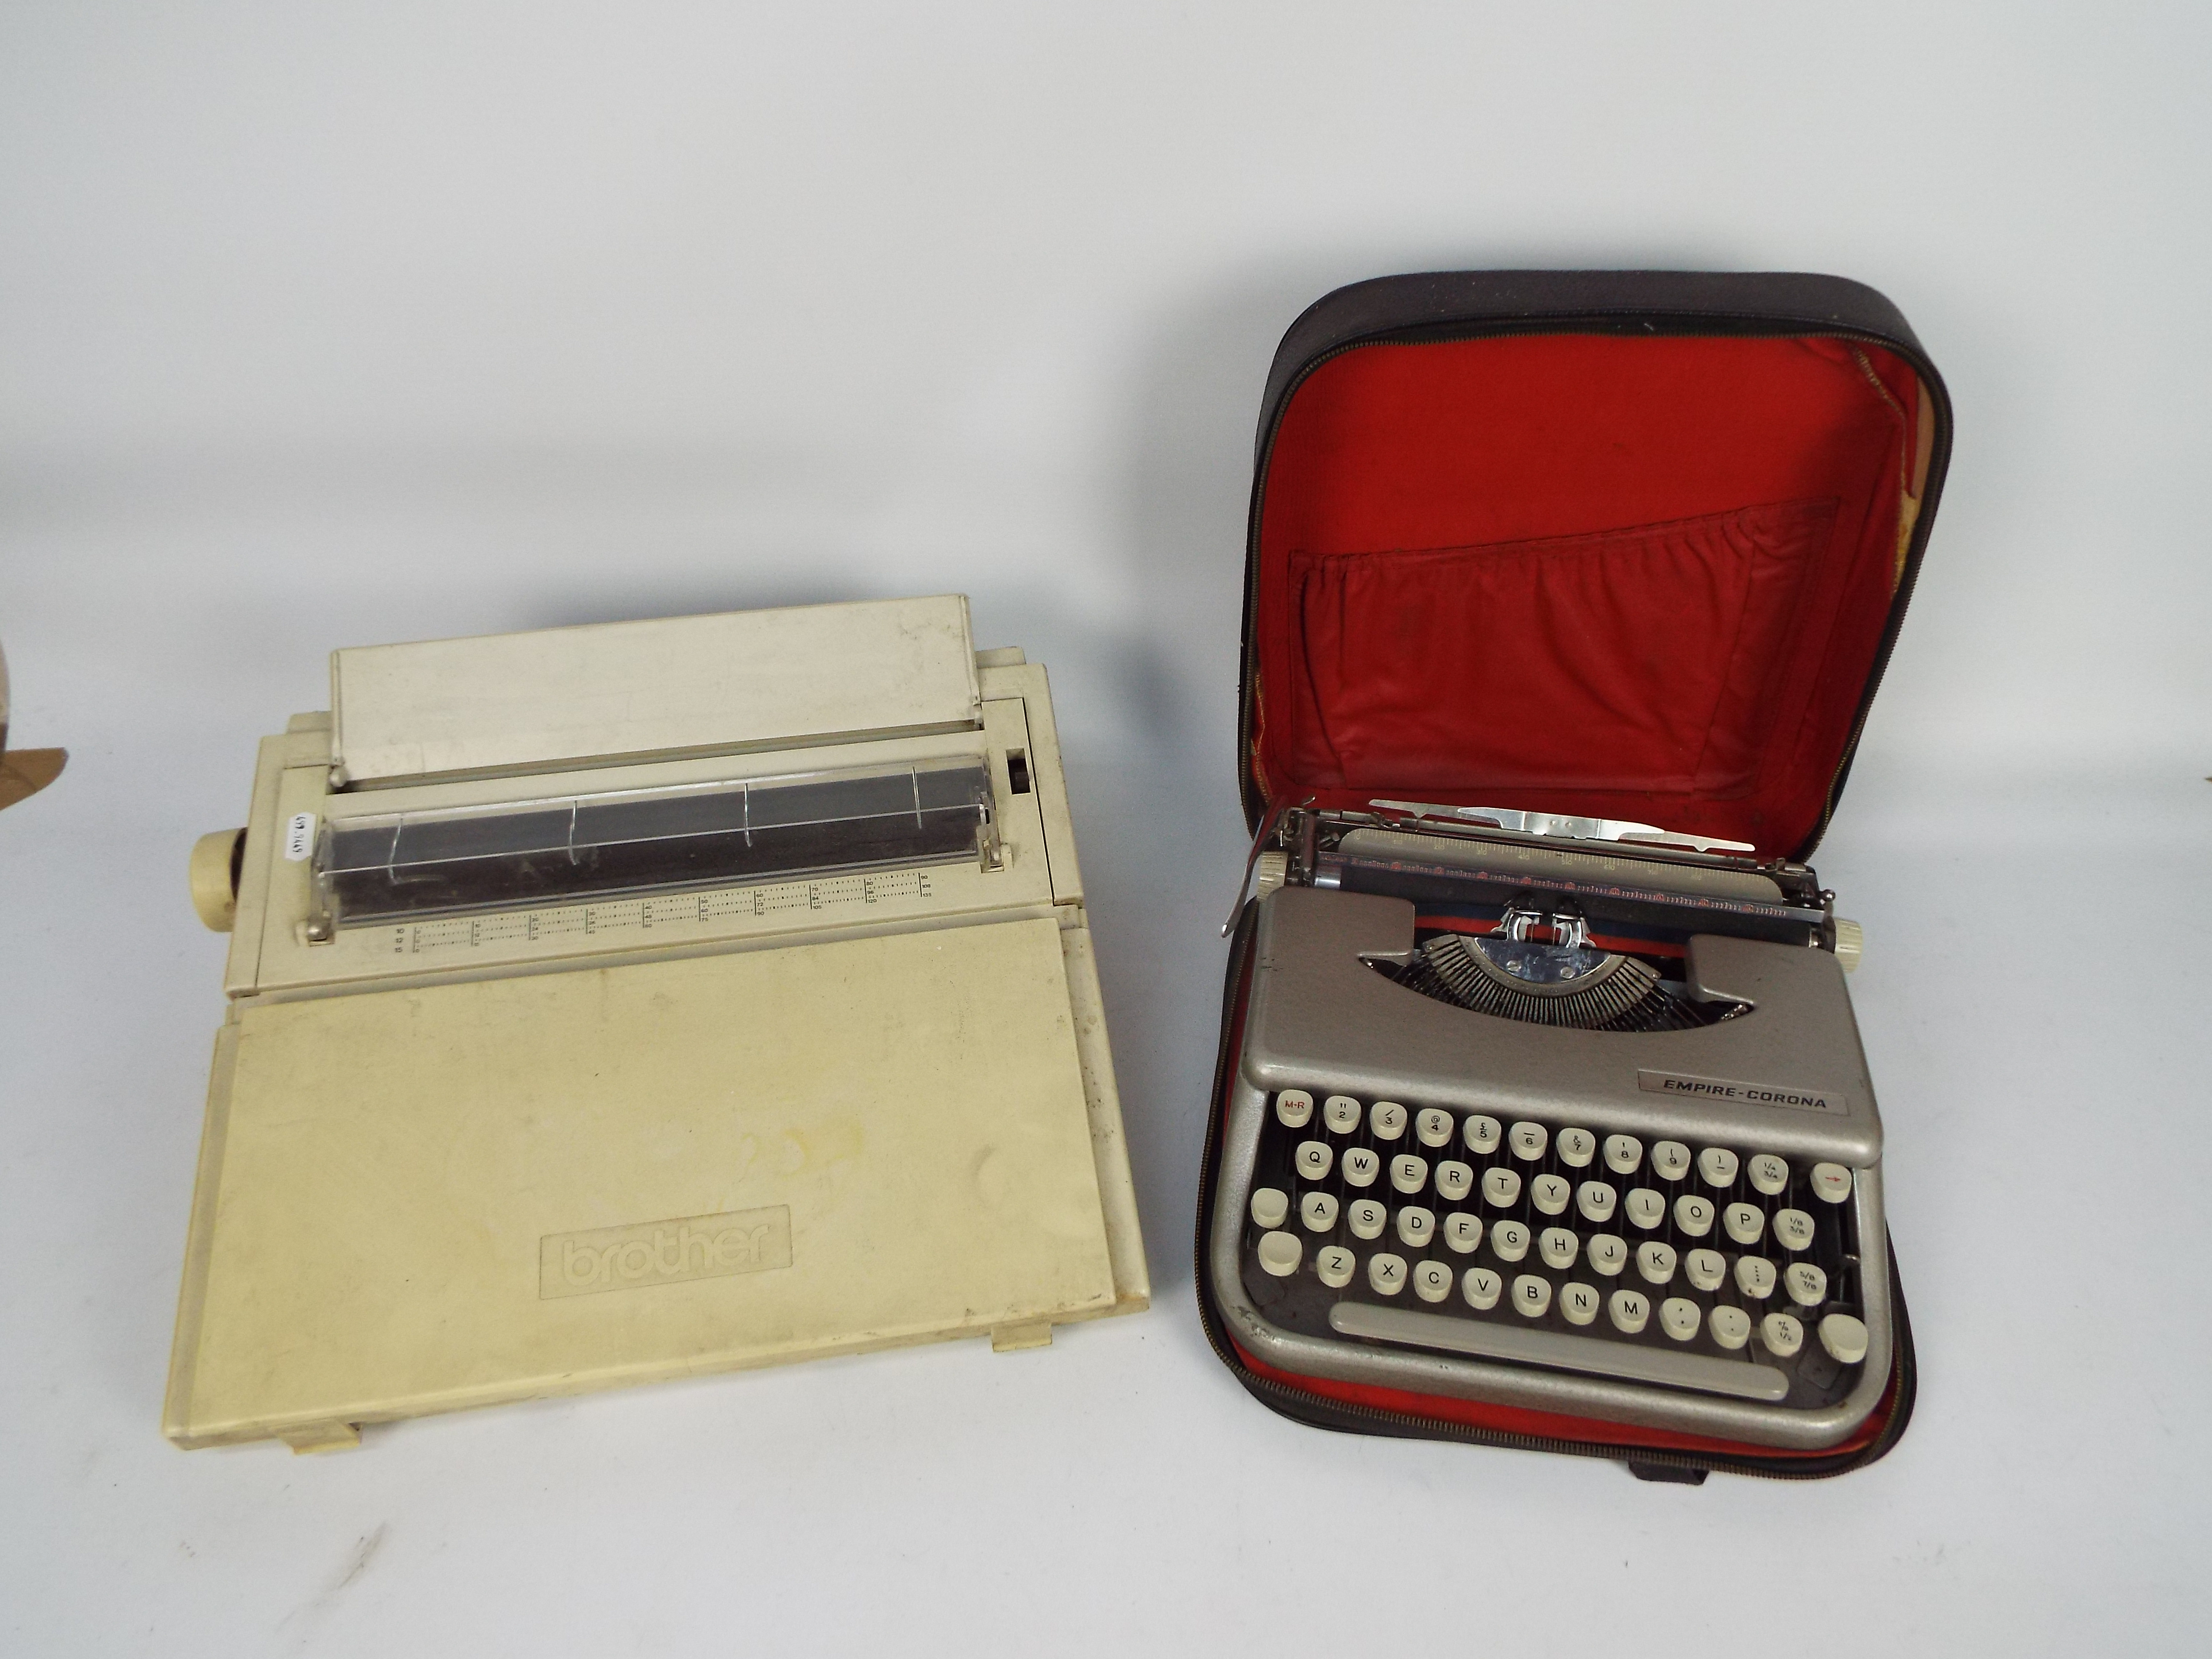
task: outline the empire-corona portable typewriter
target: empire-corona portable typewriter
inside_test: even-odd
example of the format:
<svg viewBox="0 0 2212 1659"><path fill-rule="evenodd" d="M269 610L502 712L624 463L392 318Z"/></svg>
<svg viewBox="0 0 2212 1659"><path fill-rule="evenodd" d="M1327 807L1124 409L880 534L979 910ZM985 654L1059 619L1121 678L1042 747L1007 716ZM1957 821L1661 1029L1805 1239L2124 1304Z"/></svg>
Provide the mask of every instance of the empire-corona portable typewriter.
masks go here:
<svg viewBox="0 0 2212 1659"><path fill-rule="evenodd" d="M1911 1340L1883 1211L1881 1123L1844 980L1861 941L1805 860L1829 821L1921 557L1949 442L1944 391L1900 316L1872 291L1832 277L1480 272L1382 280L1332 295L1294 325L1276 359L1261 424L1248 569L1242 780L1255 838L1236 927L1200 1231L1200 1301L1217 1348L1252 1392L1285 1413L1335 1428L1498 1442L1622 1458L1646 1477L1698 1480L1711 1468L1799 1475L1835 1473L1880 1456L1904 1430L1914 1388Z"/></svg>

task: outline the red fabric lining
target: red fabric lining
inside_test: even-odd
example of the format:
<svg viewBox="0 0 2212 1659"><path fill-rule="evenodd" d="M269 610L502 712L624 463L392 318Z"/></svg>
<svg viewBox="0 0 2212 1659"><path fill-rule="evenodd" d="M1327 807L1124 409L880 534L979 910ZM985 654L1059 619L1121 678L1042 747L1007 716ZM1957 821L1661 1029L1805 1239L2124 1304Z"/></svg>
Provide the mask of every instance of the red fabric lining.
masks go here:
<svg viewBox="0 0 2212 1659"><path fill-rule="evenodd" d="M1899 572L1899 514L1921 397L1911 365L1880 349L1834 340L1558 335L1358 348L1321 366L1291 397L1270 452L1258 550L1254 774L1267 798L1347 805L1393 796L1632 818L1753 843L1764 856L1794 853L1815 830L1887 620Z"/></svg>

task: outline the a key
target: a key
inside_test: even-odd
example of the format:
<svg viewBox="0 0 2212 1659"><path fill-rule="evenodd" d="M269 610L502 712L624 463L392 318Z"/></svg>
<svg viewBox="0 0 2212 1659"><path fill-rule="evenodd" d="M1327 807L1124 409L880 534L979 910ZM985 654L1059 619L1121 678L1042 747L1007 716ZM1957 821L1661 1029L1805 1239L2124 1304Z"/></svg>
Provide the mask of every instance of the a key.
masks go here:
<svg viewBox="0 0 2212 1659"><path fill-rule="evenodd" d="M1739 1158L1732 1150L1718 1147L1709 1147L1698 1153L1697 1164L1700 1178L1707 1186L1716 1189L1724 1189L1735 1183L1739 1170Z"/></svg>
<svg viewBox="0 0 2212 1659"><path fill-rule="evenodd" d="M1469 1165L1455 1160L1446 1160L1437 1164L1435 1171L1435 1182L1438 1195L1449 1203L1464 1200L1473 1188L1474 1172Z"/></svg>
<svg viewBox="0 0 2212 1659"><path fill-rule="evenodd" d="M1493 1207L1510 1208L1517 1202L1521 1194L1522 1182L1520 1176L1510 1169L1497 1167L1485 1171L1481 1183L1485 1201Z"/></svg>
<svg viewBox="0 0 2212 1659"><path fill-rule="evenodd" d="M1502 1130L1497 1119L1486 1115L1473 1115L1463 1121L1461 1137L1470 1153L1486 1157L1494 1152L1500 1143Z"/></svg>
<svg viewBox="0 0 2212 1659"><path fill-rule="evenodd" d="M1791 1301L1797 1306L1809 1310L1818 1308L1827 1299L1827 1279L1823 1269L1809 1262L1794 1262L1784 1272L1783 1281Z"/></svg>
<svg viewBox="0 0 2212 1659"><path fill-rule="evenodd" d="M1417 1137L1422 1145L1431 1149L1442 1148L1451 1141L1454 1126L1453 1120L1448 1112L1432 1108L1421 1110L1415 1118L1415 1130Z"/></svg>
<svg viewBox="0 0 2212 1659"><path fill-rule="evenodd" d="M1564 1213L1572 1195L1572 1188L1566 1180L1556 1175L1538 1175L1530 1183L1531 1200L1535 1208L1546 1215L1557 1215Z"/></svg>
<svg viewBox="0 0 2212 1659"><path fill-rule="evenodd" d="M1340 1134L1350 1134L1358 1128L1363 1115L1359 1102L1347 1096L1334 1095L1328 1097L1323 1105L1323 1120L1330 1131Z"/></svg>
<svg viewBox="0 0 2212 1659"><path fill-rule="evenodd" d="M1674 1208L1674 1219L1679 1229L1690 1237L1702 1237L1710 1231L1715 1218L1715 1208L1709 1200L1695 1194L1685 1194L1677 1198ZM1349 1179L1349 1163L1352 1154L1347 1154L1347 1179Z"/></svg>
<svg viewBox="0 0 2212 1659"><path fill-rule="evenodd" d="M1771 1224L1775 1239L1785 1249L1793 1252L1801 1252L1810 1248L1814 1240L1815 1230L1812 1216L1794 1207L1778 1210L1772 1218Z"/></svg>
<svg viewBox="0 0 2212 1659"><path fill-rule="evenodd" d="M1443 1301L1451 1291L1454 1276L1452 1271L1443 1264L1430 1261L1424 1261L1416 1264L1412 1276L1417 1295L1425 1302L1436 1303Z"/></svg>
<svg viewBox="0 0 2212 1659"><path fill-rule="evenodd" d="M1601 1304L1601 1295L1595 1288L1581 1283L1570 1283L1561 1289L1559 1299L1561 1312L1570 1323L1577 1326L1587 1326L1595 1321Z"/></svg>
<svg viewBox="0 0 2212 1659"><path fill-rule="evenodd" d="M1667 1285L1673 1277L1677 1263L1676 1251L1672 1247L1658 1241L1648 1241L1636 1249L1636 1258L1638 1273L1646 1282L1656 1285Z"/></svg>
<svg viewBox="0 0 2212 1659"><path fill-rule="evenodd" d="M1486 1267L1469 1267L1462 1275L1462 1291L1463 1298L1469 1306L1478 1310L1486 1311L1496 1307L1503 1289L1503 1280L1498 1273Z"/></svg>
<svg viewBox="0 0 2212 1659"><path fill-rule="evenodd" d="M1662 1194L1650 1188L1635 1188L1629 1193L1625 1202L1625 1210L1629 1221L1638 1228L1649 1231L1660 1225L1666 1218L1666 1201Z"/></svg>
<svg viewBox="0 0 2212 1659"><path fill-rule="evenodd" d="M1698 1249L1688 1251L1683 1259L1684 1275L1696 1290L1709 1292L1717 1290L1726 1281L1727 1271L1725 1259L1720 1253L1708 1249Z"/></svg>
<svg viewBox="0 0 2212 1659"><path fill-rule="evenodd" d="M1608 1277L1617 1277L1624 1269L1629 1258L1628 1249L1624 1240L1615 1235L1600 1234L1590 1237L1586 1247L1586 1258L1594 1271Z"/></svg>
<svg viewBox="0 0 2212 1659"><path fill-rule="evenodd" d="M1302 1242L1294 1234L1280 1231L1270 1231L1262 1236L1256 1249L1260 1262L1265 1271L1276 1277L1287 1277L1296 1272L1302 1256Z"/></svg>
<svg viewBox="0 0 2212 1659"><path fill-rule="evenodd" d="M1425 1249L1435 1237L1435 1219L1432 1212L1425 1207L1405 1206L1398 1211L1396 1219L1397 1234L1401 1243L1414 1250Z"/></svg>
<svg viewBox="0 0 2212 1659"><path fill-rule="evenodd" d="M1579 1241L1576 1234L1567 1229L1553 1227L1543 1230L1538 1239L1539 1254L1547 1265L1556 1270L1564 1271L1572 1266L1579 1251Z"/></svg>
<svg viewBox="0 0 2212 1659"><path fill-rule="evenodd" d="M1534 1274L1522 1274L1514 1280L1513 1301L1516 1310L1528 1318L1539 1318L1548 1311L1552 1297L1552 1285L1547 1279Z"/></svg>
<svg viewBox="0 0 2212 1659"><path fill-rule="evenodd" d="M1708 1330L1716 1344L1726 1351L1740 1350L1747 1345L1751 1330L1751 1319L1742 1310L1730 1306L1715 1306L1710 1312L1707 1322Z"/></svg>
<svg viewBox="0 0 2212 1659"><path fill-rule="evenodd" d="M1760 1322L1761 1341L1769 1352L1778 1358L1787 1358L1795 1356L1802 1346L1804 1330L1800 1320L1786 1313L1768 1313Z"/></svg>
<svg viewBox="0 0 2212 1659"><path fill-rule="evenodd" d="M1391 1184L1399 1193L1409 1195L1419 1193L1426 1186L1428 1173L1427 1161L1413 1154L1400 1154L1391 1160L1390 1169Z"/></svg>
<svg viewBox="0 0 2212 1659"><path fill-rule="evenodd" d="M1613 1291L1608 1298L1607 1306L1609 1316L1615 1328L1626 1335L1640 1334L1645 1328L1650 1314L1650 1304L1648 1297L1634 1291L1623 1289Z"/></svg>
<svg viewBox="0 0 2212 1659"><path fill-rule="evenodd" d="M1681 1179L1689 1170L1692 1162L1689 1148L1680 1143L1670 1140L1662 1140L1654 1145L1650 1152L1650 1163L1655 1173L1663 1179L1670 1182Z"/></svg>
<svg viewBox="0 0 2212 1659"><path fill-rule="evenodd" d="M1380 1155L1367 1147L1353 1147L1346 1150L1341 1161L1342 1177L1348 1185L1363 1188L1371 1186L1382 1169Z"/></svg>
<svg viewBox="0 0 2212 1659"><path fill-rule="evenodd" d="M1643 1150L1640 1141L1633 1136L1618 1133L1607 1137L1604 1144L1604 1156L1607 1167L1617 1175L1626 1176L1634 1174L1642 1164Z"/></svg>
<svg viewBox="0 0 2212 1659"><path fill-rule="evenodd" d="M1729 1239L1740 1246L1747 1247L1757 1243L1764 1235L1765 1219L1764 1213L1747 1203L1730 1203L1723 1212L1723 1224Z"/></svg>
<svg viewBox="0 0 2212 1659"><path fill-rule="evenodd" d="M1659 1310L1661 1327L1667 1336L1678 1342L1686 1342L1694 1339L1703 1326L1703 1318L1696 1304L1686 1298L1670 1297L1662 1302Z"/></svg>
<svg viewBox="0 0 2212 1659"><path fill-rule="evenodd" d="M1479 1217L1462 1212L1454 1212L1444 1217L1442 1230L1444 1243L1449 1249L1461 1254L1471 1253L1480 1247L1484 1225Z"/></svg>
<svg viewBox="0 0 2212 1659"><path fill-rule="evenodd" d="M1786 1162L1777 1155L1760 1152L1748 1160L1747 1173L1753 1187L1765 1196L1776 1196L1786 1190L1790 1182L1790 1171Z"/></svg>
<svg viewBox="0 0 2212 1659"><path fill-rule="evenodd" d="M1286 1128L1294 1129L1303 1128L1310 1121L1314 1108L1313 1096L1304 1090L1285 1090L1277 1097L1276 1115L1279 1122Z"/></svg>
<svg viewBox="0 0 2212 1659"><path fill-rule="evenodd" d="M1347 1249L1339 1245L1328 1245L1320 1249L1316 1255L1316 1271L1322 1283L1332 1289L1343 1289L1351 1282L1356 1265L1356 1256Z"/></svg>
<svg viewBox="0 0 2212 1659"><path fill-rule="evenodd" d="M1402 1135L1407 1127L1408 1115L1405 1107L1395 1102L1376 1101L1370 1109L1369 1122L1371 1132L1378 1139L1395 1140Z"/></svg>
<svg viewBox="0 0 2212 1659"><path fill-rule="evenodd" d="M1379 1295L1395 1296L1403 1290L1407 1279L1407 1267L1403 1259L1394 1254L1380 1253L1370 1258L1368 1275L1370 1288Z"/></svg>
<svg viewBox="0 0 2212 1659"><path fill-rule="evenodd" d="M1853 1184L1852 1172L1845 1167L1832 1163L1822 1162L1815 1164L1810 1173L1810 1183L1816 1198L1831 1204L1841 1204L1851 1195Z"/></svg>
<svg viewBox="0 0 2212 1659"><path fill-rule="evenodd" d="M1300 1201L1299 1208L1302 1224L1309 1231L1322 1232L1332 1230L1338 1220L1340 1204L1334 1194L1320 1192L1309 1192Z"/></svg>
<svg viewBox="0 0 2212 1659"><path fill-rule="evenodd" d="M1746 1255L1738 1259L1734 1274L1739 1291L1747 1299L1764 1300L1771 1295L1777 1283L1777 1273L1771 1263L1763 1258Z"/></svg>
<svg viewBox="0 0 2212 1659"><path fill-rule="evenodd" d="M1602 1224L1611 1219L1615 1210L1616 1198L1614 1189L1604 1182L1587 1180L1577 1190L1577 1208L1585 1219L1594 1224Z"/></svg>
<svg viewBox="0 0 2212 1659"><path fill-rule="evenodd" d="M1380 1237L1387 1220L1387 1212L1382 1204L1373 1200L1363 1199L1352 1201L1346 1212L1347 1224L1355 1237L1362 1240L1372 1240Z"/></svg>
<svg viewBox="0 0 2212 1659"><path fill-rule="evenodd" d="M1250 1200L1250 1212L1254 1222L1263 1230L1273 1230L1281 1226L1288 1212L1288 1197L1283 1191L1270 1187L1254 1189Z"/></svg>
<svg viewBox="0 0 2212 1659"><path fill-rule="evenodd" d="M1492 1253L1500 1260L1510 1263L1521 1261L1525 1256L1530 1243L1530 1234L1526 1225L1516 1221L1507 1220L1497 1223L1489 1230Z"/></svg>
<svg viewBox="0 0 2212 1659"><path fill-rule="evenodd" d="M1560 1130L1556 1140L1556 1147L1561 1161L1571 1167L1579 1169L1586 1167L1590 1164L1596 1150L1595 1138L1586 1129L1570 1127Z"/></svg>
<svg viewBox="0 0 2212 1659"><path fill-rule="evenodd" d="M1868 1333L1863 1322L1852 1316L1838 1313L1828 1315L1821 1320L1817 1332L1822 1346L1829 1357L1840 1364L1855 1364L1863 1360L1868 1348Z"/></svg>
<svg viewBox="0 0 2212 1659"><path fill-rule="evenodd" d="M1548 1144L1548 1133L1542 1125L1526 1121L1515 1123L1509 1133L1509 1142L1514 1156L1524 1161L1534 1161L1542 1158Z"/></svg>
<svg viewBox="0 0 2212 1659"><path fill-rule="evenodd" d="M1327 1177L1333 1164L1334 1156L1332 1150L1326 1143L1316 1140L1307 1140L1300 1144L1297 1150L1294 1161L1298 1174L1309 1182L1318 1182Z"/></svg>

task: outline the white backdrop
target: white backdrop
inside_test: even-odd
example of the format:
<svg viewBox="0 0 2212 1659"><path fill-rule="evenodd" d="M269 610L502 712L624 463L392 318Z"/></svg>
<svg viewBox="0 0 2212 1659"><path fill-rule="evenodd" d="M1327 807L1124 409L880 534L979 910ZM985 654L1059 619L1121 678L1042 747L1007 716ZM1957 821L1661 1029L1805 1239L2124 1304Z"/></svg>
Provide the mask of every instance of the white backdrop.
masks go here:
<svg viewBox="0 0 2212 1659"><path fill-rule="evenodd" d="M2212 715L2203 494L2211 418L2209 21L2200 7L1482 8L204 4L10 6L0 14L0 613L22 744L67 744L66 775L0 820L0 1643L18 1653L1347 1652L1367 1642L1525 1650L2184 1651L2203 1640L2209 1428L2203 1101ZM1832 1484L1647 1487L1609 1464L1328 1436L1278 1421L1239 1391L1196 1328L1188 1243L1223 948L1213 932L1244 849L1232 778L1237 602L1252 426L1272 346L1304 305L1342 282L1401 270L1554 264L1835 270L1879 286L1911 318L1954 393L1959 447L1916 605L1820 868L1870 935L1856 995L1890 1132L1887 1183L1925 1375L1914 1429L1887 1462ZM222 954L187 906L182 860L194 835L240 820L256 737L324 699L332 646L773 603L950 589L972 594L982 644L1018 643L1054 670L1158 1296L1154 1310L1009 1358L975 1343L400 1425L345 1457L172 1450L155 1429Z"/></svg>

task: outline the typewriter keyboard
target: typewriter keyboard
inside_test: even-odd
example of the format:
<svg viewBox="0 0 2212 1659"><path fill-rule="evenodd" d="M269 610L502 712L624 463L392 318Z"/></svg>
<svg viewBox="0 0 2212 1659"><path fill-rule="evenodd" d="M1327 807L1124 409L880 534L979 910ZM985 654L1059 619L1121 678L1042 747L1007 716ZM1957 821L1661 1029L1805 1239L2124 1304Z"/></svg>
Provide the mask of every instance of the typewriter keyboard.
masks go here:
<svg viewBox="0 0 2212 1659"><path fill-rule="evenodd" d="M1830 1403L1847 1392L1866 1353L1850 1170L1747 1147L1695 1146L1600 1130L1290 1089L1269 1102L1246 1219L1243 1277L1255 1304L1278 1326L1307 1334L1539 1365L1803 1407Z"/></svg>

